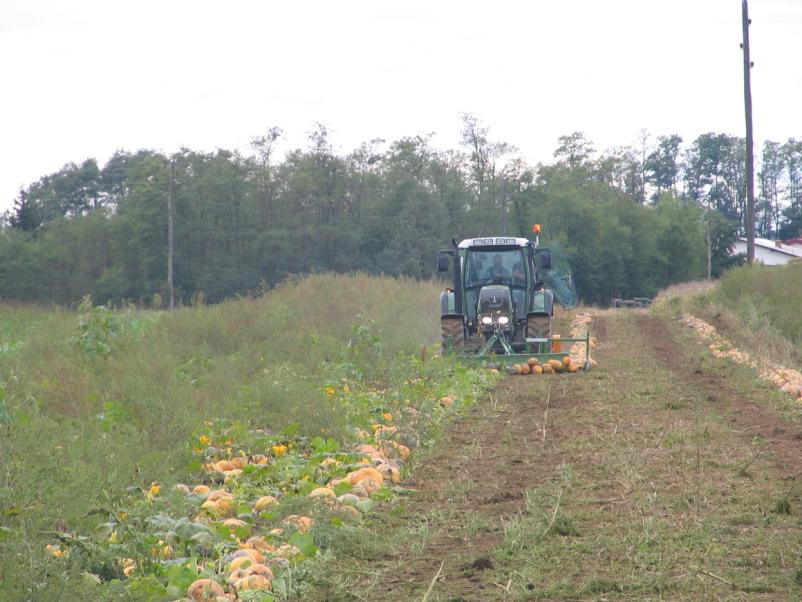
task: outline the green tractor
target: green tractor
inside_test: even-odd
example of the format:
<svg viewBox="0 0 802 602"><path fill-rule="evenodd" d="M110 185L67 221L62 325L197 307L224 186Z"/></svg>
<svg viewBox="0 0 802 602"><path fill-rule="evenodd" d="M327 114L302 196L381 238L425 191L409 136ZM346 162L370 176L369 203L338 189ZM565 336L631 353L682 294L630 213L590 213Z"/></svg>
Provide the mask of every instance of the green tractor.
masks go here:
<svg viewBox="0 0 802 602"><path fill-rule="evenodd" d="M562 343L589 342L589 335L582 339L552 338L551 324L555 299L568 309L576 306L577 298L571 277L567 270L552 268L552 250L540 246L537 234L534 241L518 237L487 237L466 239L459 243L452 239L453 249L438 251L438 271L453 273L453 283L440 297L442 346L444 354L455 353L463 360L510 365L534 357L544 360L560 358L568 354L557 350ZM539 232L537 224L533 231Z"/></svg>

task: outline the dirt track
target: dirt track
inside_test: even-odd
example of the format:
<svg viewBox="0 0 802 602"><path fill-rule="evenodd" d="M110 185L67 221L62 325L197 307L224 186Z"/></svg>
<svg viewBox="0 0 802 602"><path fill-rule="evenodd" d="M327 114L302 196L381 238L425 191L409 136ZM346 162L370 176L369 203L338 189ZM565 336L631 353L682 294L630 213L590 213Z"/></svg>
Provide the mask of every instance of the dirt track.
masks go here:
<svg viewBox="0 0 802 602"><path fill-rule="evenodd" d="M759 436L765 439L768 448L776 457L778 469L788 476L795 478L802 474L802 425L790 423L759 402L761 394L753 390L747 390L750 396L730 385L726 377L719 373L707 372L700 368L698 356L688 356L676 353L676 341L662 321L644 315L638 317L644 331L653 343L652 348L656 356L672 371L691 383L705 394L705 399L721 410L731 414L728 419L738 430L748 432L750 436ZM731 371L744 370L734 365L727 366Z"/></svg>
<svg viewBox="0 0 802 602"><path fill-rule="evenodd" d="M387 542L379 553L359 562L358 576L334 599L405 601L427 599L445 601L533 599L701 599L787 599L798 595L795 573L802 533L793 516L760 523L777 499L785 499L796 513L801 499L796 484L802 466L801 423L779 415L777 396L735 376L726 364L710 362L703 348L684 336L680 328L641 312L597 317L592 330L599 339L598 369L587 373L549 377L509 377L470 414L455 422L432 456L416 470L408 486L418 491L380 514L377 529ZM779 560L753 561L765 544L766 557ZM778 532L785 547L772 547ZM348 571L349 561L341 559L336 566Z"/></svg>

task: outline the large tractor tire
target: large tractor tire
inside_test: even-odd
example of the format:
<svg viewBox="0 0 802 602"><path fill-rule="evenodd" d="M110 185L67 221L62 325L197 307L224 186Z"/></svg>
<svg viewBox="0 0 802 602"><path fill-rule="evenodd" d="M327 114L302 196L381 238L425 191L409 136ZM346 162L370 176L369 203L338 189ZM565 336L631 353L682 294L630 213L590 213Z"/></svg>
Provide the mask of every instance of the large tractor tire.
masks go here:
<svg viewBox="0 0 802 602"><path fill-rule="evenodd" d="M449 352L458 352L462 350L465 344L464 331L464 325L462 317L445 316L441 318L441 331L442 353L445 354Z"/></svg>
<svg viewBox="0 0 802 602"><path fill-rule="evenodd" d="M538 315L529 315L527 321L527 338L550 338L552 333L551 322L551 317L547 315Z"/></svg>

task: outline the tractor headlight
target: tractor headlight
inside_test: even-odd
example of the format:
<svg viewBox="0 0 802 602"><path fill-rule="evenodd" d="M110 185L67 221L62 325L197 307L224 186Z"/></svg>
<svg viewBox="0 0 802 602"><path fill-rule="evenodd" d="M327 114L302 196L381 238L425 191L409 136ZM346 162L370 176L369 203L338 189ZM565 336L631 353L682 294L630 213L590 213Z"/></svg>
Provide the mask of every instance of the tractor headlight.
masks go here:
<svg viewBox="0 0 802 602"><path fill-rule="evenodd" d="M501 325L505 325L508 324L509 320L510 319L506 316L500 316L497 318L497 322Z"/></svg>
<svg viewBox="0 0 802 602"><path fill-rule="evenodd" d="M492 318L488 316L485 316L481 318L481 323L485 325L492 325Z"/></svg>

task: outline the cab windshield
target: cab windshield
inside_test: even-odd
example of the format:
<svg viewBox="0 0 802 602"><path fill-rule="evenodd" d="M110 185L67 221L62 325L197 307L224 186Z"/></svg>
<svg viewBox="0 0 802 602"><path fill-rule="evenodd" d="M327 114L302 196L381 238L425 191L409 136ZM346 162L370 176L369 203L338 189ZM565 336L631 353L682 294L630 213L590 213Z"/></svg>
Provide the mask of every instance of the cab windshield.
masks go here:
<svg viewBox="0 0 802 602"><path fill-rule="evenodd" d="M503 250L498 251L488 250L469 250L466 255L466 264L465 287L469 288L483 286L489 284L501 284L524 287L526 286L526 275L524 255L522 249Z"/></svg>

